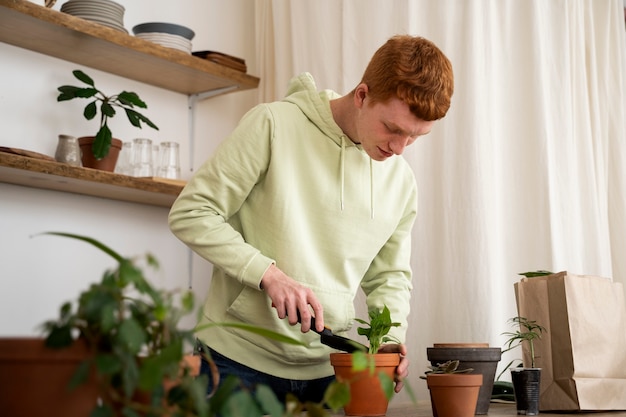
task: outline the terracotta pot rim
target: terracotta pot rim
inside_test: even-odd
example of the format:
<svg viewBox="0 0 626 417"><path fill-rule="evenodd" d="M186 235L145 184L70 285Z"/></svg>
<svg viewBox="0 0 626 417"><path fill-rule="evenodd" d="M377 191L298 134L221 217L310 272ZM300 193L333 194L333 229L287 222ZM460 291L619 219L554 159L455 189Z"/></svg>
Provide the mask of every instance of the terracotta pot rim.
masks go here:
<svg viewBox="0 0 626 417"><path fill-rule="evenodd" d="M378 353L376 354L365 354L369 358L373 358L377 366L397 366L400 361L400 353ZM331 365L336 366L352 366L352 360L353 354L342 352L344 353L330 353L330 359Z"/></svg>

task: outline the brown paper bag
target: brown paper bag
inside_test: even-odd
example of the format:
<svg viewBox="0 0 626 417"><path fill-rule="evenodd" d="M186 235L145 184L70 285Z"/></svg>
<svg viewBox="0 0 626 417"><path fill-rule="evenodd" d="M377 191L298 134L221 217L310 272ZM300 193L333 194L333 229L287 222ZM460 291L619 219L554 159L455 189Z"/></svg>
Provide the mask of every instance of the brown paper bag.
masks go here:
<svg viewBox="0 0 626 417"><path fill-rule="evenodd" d="M556 274L523 279L515 285L518 314L532 320L545 327L547 331L535 344L536 367L542 367L540 403L541 411L596 410L626 410L626 307L623 285L606 278L570 274L565 271ZM524 364L530 364L530 354L527 346L523 346Z"/></svg>

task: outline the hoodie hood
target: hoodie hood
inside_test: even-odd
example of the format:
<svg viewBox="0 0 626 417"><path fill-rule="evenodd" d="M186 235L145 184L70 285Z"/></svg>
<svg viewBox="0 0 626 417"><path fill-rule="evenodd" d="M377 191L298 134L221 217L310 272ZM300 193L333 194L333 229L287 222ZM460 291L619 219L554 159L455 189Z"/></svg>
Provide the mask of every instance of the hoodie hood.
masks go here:
<svg viewBox="0 0 626 417"><path fill-rule="evenodd" d="M284 101L297 105L306 116L313 123L331 140L336 143L339 148L341 153L340 180L340 198L341 210L344 210L345 172L345 153L347 147L357 148L359 152L365 153L360 144L356 144L352 142L335 121L330 108L330 100L342 97L332 90L326 90L318 91L314 80L311 74L305 72L296 77L292 78L288 87L287 95ZM369 160L370 172L370 204L371 218L374 218L374 192L373 163L372 159L367 156Z"/></svg>

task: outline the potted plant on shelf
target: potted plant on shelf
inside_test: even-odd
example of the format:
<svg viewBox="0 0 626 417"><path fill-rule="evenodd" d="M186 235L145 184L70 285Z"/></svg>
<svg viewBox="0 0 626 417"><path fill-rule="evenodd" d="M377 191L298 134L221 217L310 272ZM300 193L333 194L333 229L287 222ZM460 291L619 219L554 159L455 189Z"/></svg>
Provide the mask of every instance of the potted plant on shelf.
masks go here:
<svg viewBox="0 0 626 417"><path fill-rule="evenodd" d="M91 100L84 109L83 116L88 120L92 120L98 113L98 104L100 111L100 118L99 129L94 137L90 136L79 137L78 141L82 151L82 166L113 172L123 141L114 138L108 124L108 120L116 115L116 108L124 110L129 121L133 126L141 128L143 123L154 129L158 130L157 126L145 116L135 110L135 107L147 109L146 103L140 99L136 93L126 91L113 95L106 95L96 87L92 78L80 70L74 70L73 75L87 86L83 87L65 85L58 87L59 94L56 101L66 101L79 98Z"/></svg>
<svg viewBox="0 0 626 417"><path fill-rule="evenodd" d="M338 395L334 398L341 399L345 403L344 408L345 415L352 416L385 416L389 401L394 394L394 374L401 358L398 353L377 353L383 343L390 342L400 343L396 339L388 335L391 328L399 326L400 323L392 322L389 308L385 305L382 310L373 309L369 311L369 322L358 318L354 319L364 326L357 329L358 334L366 337L370 343L367 353L359 350L352 353L330 353L331 364L334 368L337 381L346 388L346 397L342 398Z"/></svg>
<svg viewBox="0 0 626 417"><path fill-rule="evenodd" d="M432 409L434 417L470 417L475 415L480 389L483 383L483 374L472 374L473 368L459 368L460 360L451 360L435 365L431 365L421 378L426 380L429 389Z"/></svg>
<svg viewBox="0 0 626 417"><path fill-rule="evenodd" d="M502 334L508 337L504 346L506 346L502 353L507 352L527 342L529 363L522 362L521 366L510 368L514 395L518 414L533 415L539 415L539 403L541 368L536 367L535 348L534 341L540 339L545 328L534 321L523 317L517 316L510 319L509 322L518 329L513 332L506 332ZM505 369L510 367L516 360L512 360Z"/></svg>
<svg viewBox="0 0 626 417"><path fill-rule="evenodd" d="M104 273L101 281L90 285L75 301L62 304L58 318L43 323L44 338L0 338L0 374L10 381L0 391L3 412L12 417L29 417L43 415L48 417L109 416L165 416L210 417L218 414L224 417L236 416L236 412L228 412L229 404L255 404L258 417L268 413L258 403L267 408L277 407L278 402L271 392L263 390L256 396L237 390L236 381L221 385L210 400L206 398L208 377L197 377L200 357L184 354L195 342L194 329L184 329L178 324L181 318L193 310L194 294L160 290L153 287L136 264L138 260L123 257L94 238L66 233L51 232L46 234L78 239L96 247L116 260L117 267ZM286 343L303 344L299 341L264 329L240 324L212 323L211 326L236 326ZM148 254L145 259L148 265L157 267L157 260ZM46 390L40 389L43 374Z"/></svg>

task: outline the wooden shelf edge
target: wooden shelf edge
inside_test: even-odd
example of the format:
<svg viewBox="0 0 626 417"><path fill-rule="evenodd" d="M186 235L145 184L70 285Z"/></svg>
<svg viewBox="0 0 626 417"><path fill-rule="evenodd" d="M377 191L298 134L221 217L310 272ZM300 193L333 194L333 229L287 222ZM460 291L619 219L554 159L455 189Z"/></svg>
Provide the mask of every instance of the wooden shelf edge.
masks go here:
<svg viewBox="0 0 626 417"><path fill-rule="evenodd" d="M25 0L0 0L0 41L16 46L114 74L120 76L188 95L204 93L229 87L236 87L235 91L258 88L259 78L177 50L164 47L108 27L38 5Z"/></svg>
<svg viewBox="0 0 626 417"><path fill-rule="evenodd" d="M182 189L184 185L147 178L138 178L86 168L70 166L66 164L5 153L0 153L0 182L36 188L60 191L123 201L166 207L170 207Z"/></svg>

